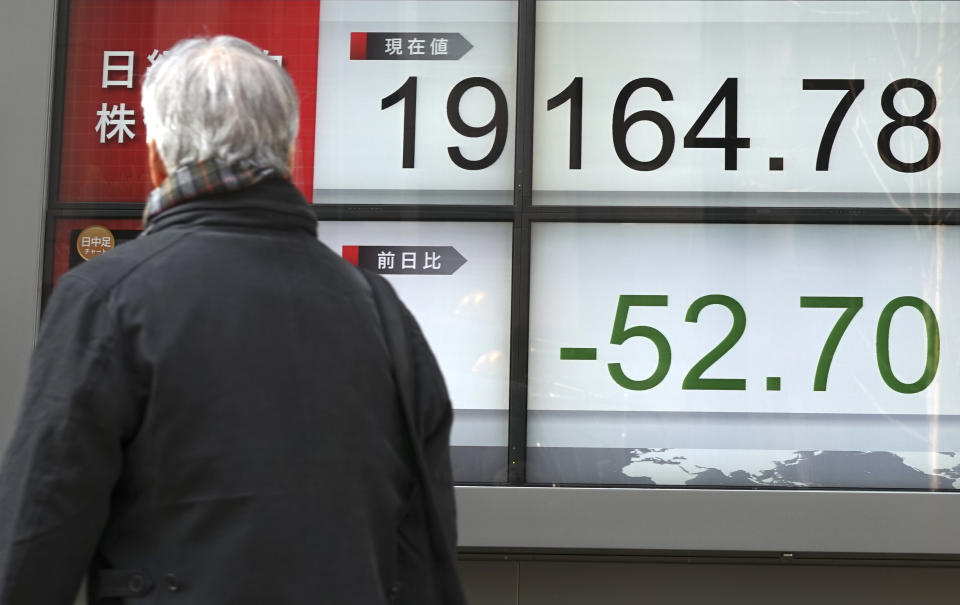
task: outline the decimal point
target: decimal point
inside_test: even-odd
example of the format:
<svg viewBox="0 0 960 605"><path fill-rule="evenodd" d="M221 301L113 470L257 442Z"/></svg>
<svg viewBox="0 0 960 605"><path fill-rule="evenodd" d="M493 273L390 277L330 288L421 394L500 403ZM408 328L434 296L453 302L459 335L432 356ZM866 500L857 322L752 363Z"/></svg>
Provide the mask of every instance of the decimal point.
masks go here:
<svg viewBox="0 0 960 605"><path fill-rule="evenodd" d="M781 377L766 377L766 389L769 391L780 391L781 387Z"/></svg>
<svg viewBox="0 0 960 605"><path fill-rule="evenodd" d="M769 157L769 171L783 171L784 167L784 159L781 157Z"/></svg>

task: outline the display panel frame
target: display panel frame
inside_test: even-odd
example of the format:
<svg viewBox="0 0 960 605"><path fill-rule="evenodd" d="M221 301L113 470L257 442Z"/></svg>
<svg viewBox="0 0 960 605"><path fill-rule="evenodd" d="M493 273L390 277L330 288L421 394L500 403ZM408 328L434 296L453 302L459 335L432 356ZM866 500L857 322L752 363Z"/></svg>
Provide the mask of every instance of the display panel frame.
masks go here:
<svg viewBox="0 0 960 605"><path fill-rule="evenodd" d="M952 521L951 506L960 495L933 491L776 488L717 488L629 487L603 484L538 486L526 482L527 436L527 395L532 224L540 222L703 223L917 225L960 225L960 208L700 207L533 206L533 169L534 58L536 47L536 0L519 0L513 206L399 205L313 205L312 210L319 221L473 221L509 223L513 224L508 457L507 479L504 483L457 486L462 549L492 548L530 550L704 551L847 554L851 556L889 554L926 558L959 558L960 531ZM51 120L42 302L46 302L53 285L53 256L56 219L129 219L141 216L141 202L63 202L59 201L60 161L66 76L68 29L71 0L58 1L53 106ZM676 515L679 510L711 522L683 523ZM631 524L637 509L652 523ZM776 529L775 518L790 520ZM754 533L751 539L742 539L745 531Z"/></svg>

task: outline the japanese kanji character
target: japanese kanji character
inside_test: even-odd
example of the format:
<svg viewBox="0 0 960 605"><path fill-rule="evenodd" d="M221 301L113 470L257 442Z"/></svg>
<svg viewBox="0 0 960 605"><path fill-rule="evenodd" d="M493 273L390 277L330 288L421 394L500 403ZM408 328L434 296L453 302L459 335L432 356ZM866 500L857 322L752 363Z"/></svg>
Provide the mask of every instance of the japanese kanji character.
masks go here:
<svg viewBox="0 0 960 605"><path fill-rule="evenodd" d="M102 81L102 88L107 88L111 86L122 86L128 88L133 88L134 56L134 51L104 51L103 56ZM124 75L123 79L112 80L110 75L115 72L120 72ZM115 58L122 58L126 59L125 63L119 64L112 64L111 60Z"/></svg>
<svg viewBox="0 0 960 605"><path fill-rule="evenodd" d="M392 270L394 267L394 261L395 253L388 251L382 251L377 254L378 262L377 269L385 269Z"/></svg>
<svg viewBox="0 0 960 605"><path fill-rule="evenodd" d="M149 62L151 66L154 65L161 55L166 55L169 51L164 51L161 53L158 49L154 49L147 57Z"/></svg>
<svg viewBox="0 0 960 605"><path fill-rule="evenodd" d="M279 55L270 55L268 50L263 50L263 52L267 57L275 62L279 67L283 67L283 57Z"/></svg>
<svg viewBox="0 0 960 605"><path fill-rule="evenodd" d="M417 262L416 261L416 252L402 252L402 263L401 270L415 270Z"/></svg>
<svg viewBox="0 0 960 605"><path fill-rule="evenodd" d="M417 38L413 38L408 41L408 50L410 55L425 55L425 48L424 46L425 40Z"/></svg>
<svg viewBox="0 0 960 605"><path fill-rule="evenodd" d="M385 40L385 53L388 55L403 55L402 38L389 38Z"/></svg>
<svg viewBox="0 0 960 605"><path fill-rule="evenodd" d="M126 109L124 102L119 105L113 105L111 110L107 110L107 103L102 103L101 108L97 113L99 119L94 130L100 134L100 143L104 143L109 139L116 137L119 143L124 143L124 136L135 139L135 135L129 127L135 124L133 117L136 112L132 109ZM112 131L107 129L112 126Z"/></svg>
<svg viewBox="0 0 960 605"><path fill-rule="evenodd" d="M430 43L431 55L437 56L438 55L444 55L448 54L448 38L433 38Z"/></svg>
<svg viewBox="0 0 960 605"><path fill-rule="evenodd" d="M423 269L439 270L441 268L440 259L441 257L439 253L435 252L428 252L430 251L424 253L424 262Z"/></svg>

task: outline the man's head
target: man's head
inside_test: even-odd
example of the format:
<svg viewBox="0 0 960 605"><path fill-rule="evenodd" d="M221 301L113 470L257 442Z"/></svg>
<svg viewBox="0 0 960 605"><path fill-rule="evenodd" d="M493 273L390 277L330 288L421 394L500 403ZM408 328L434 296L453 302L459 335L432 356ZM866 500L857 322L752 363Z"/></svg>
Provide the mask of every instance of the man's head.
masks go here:
<svg viewBox="0 0 960 605"><path fill-rule="evenodd" d="M229 165L244 161L285 172L289 170L293 146L299 126L298 100L294 86L288 74L259 49L244 40L229 36L182 40L148 70L142 88L142 105L151 159L151 175L155 183L185 164L200 160L212 160Z"/></svg>

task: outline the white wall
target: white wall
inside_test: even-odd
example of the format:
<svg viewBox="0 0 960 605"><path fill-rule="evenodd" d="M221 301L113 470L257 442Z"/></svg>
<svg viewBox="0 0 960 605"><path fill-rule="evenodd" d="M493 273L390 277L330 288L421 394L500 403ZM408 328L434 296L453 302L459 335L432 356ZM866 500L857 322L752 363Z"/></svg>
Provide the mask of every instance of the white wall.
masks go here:
<svg viewBox="0 0 960 605"><path fill-rule="evenodd" d="M29 356L34 344L38 315L42 255L43 213L45 199L50 113L52 94L56 0L1 0L0 5L0 448L4 449L10 437L24 383Z"/></svg>

